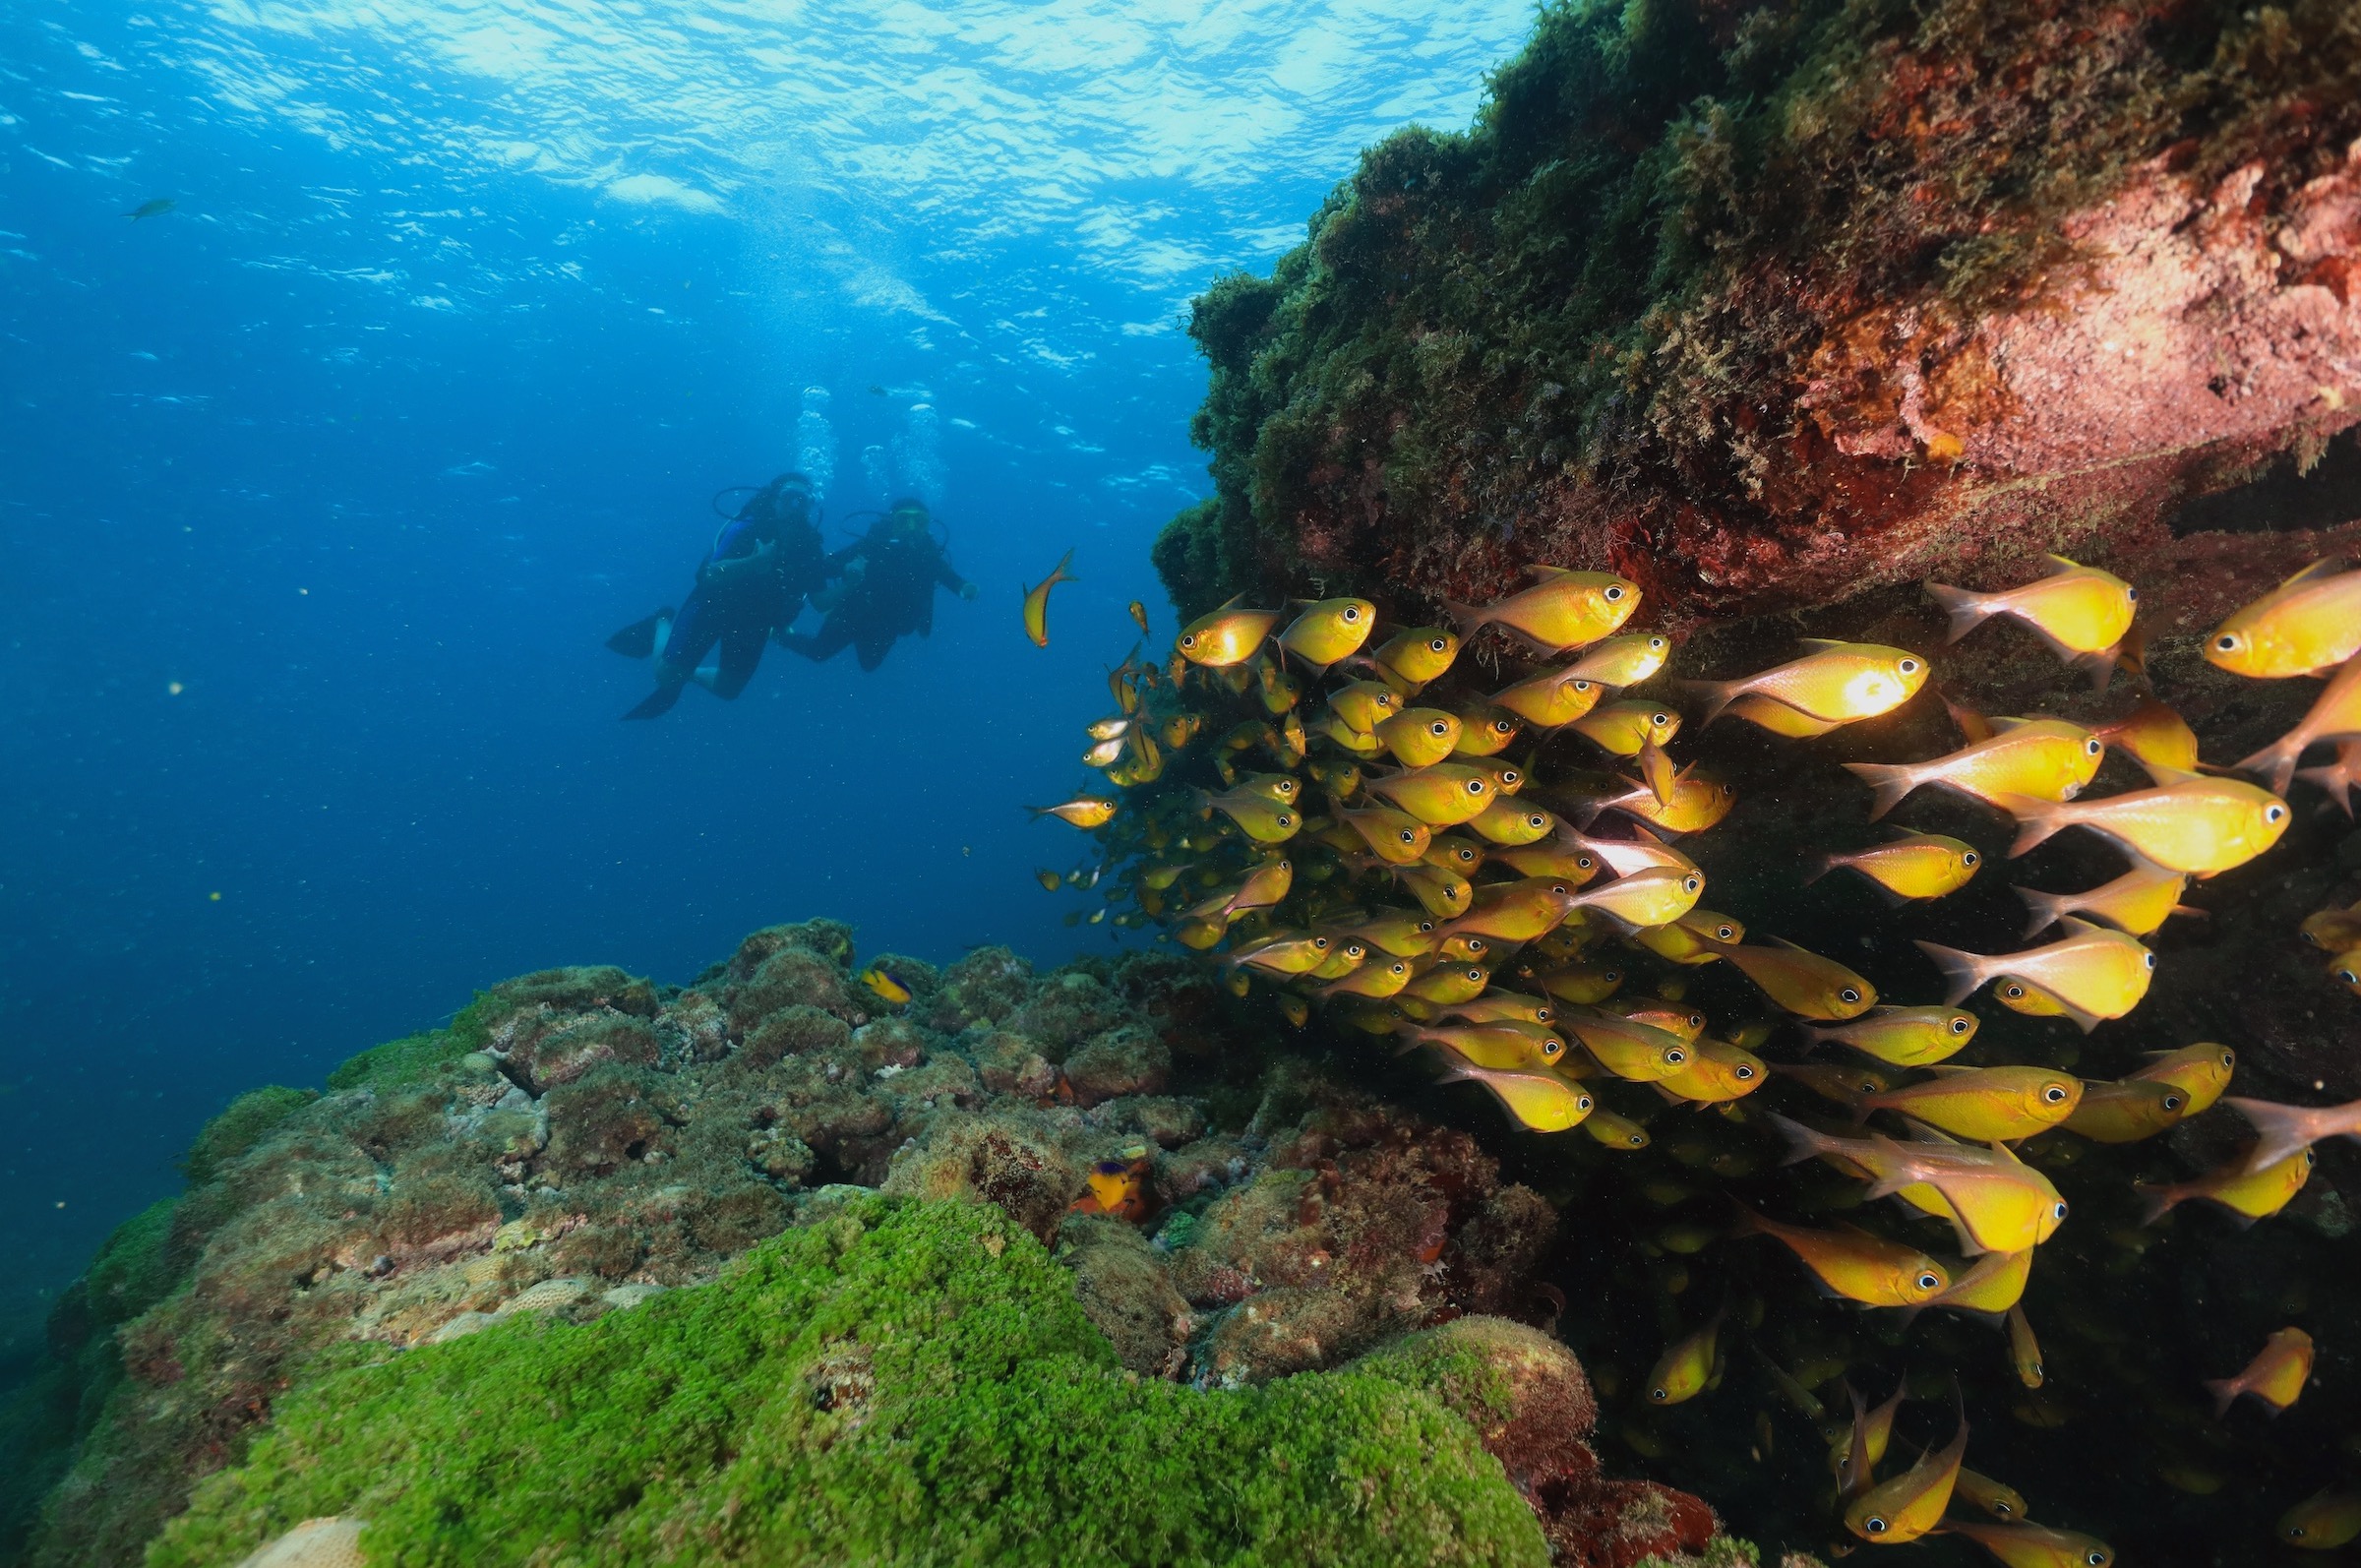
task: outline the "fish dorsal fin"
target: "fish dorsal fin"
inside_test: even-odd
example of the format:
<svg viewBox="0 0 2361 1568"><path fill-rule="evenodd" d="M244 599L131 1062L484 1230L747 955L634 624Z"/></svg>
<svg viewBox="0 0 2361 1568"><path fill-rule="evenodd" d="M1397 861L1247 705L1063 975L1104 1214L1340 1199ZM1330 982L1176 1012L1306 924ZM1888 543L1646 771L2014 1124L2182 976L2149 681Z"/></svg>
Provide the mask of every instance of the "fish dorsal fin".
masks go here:
<svg viewBox="0 0 2361 1568"><path fill-rule="evenodd" d="M1796 952L1809 952L1809 950L1783 937L1774 935L1769 939L1778 946Z"/></svg>
<svg viewBox="0 0 2361 1568"><path fill-rule="evenodd" d="M2054 564L2054 569L2048 575L2056 575L2069 572L2082 570L2081 564L2059 554L2053 552L2046 554L2045 559Z"/></svg>
<svg viewBox="0 0 2361 1568"><path fill-rule="evenodd" d="M1664 847L1664 840L1645 826L1634 824L1633 840L1659 847Z"/></svg>
<svg viewBox="0 0 2361 1568"><path fill-rule="evenodd" d="M1970 1066L1953 1063L1921 1064L1921 1069L1945 1077L1979 1071L1983 1069Z"/></svg>
<svg viewBox="0 0 2361 1568"><path fill-rule="evenodd" d="M1994 733L2001 733L2035 722L2033 718L2019 716L1991 717L1987 722Z"/></svg>
<svg viewBox="0 0 2361 1568"><path fill-rule="evenodd" d="M1800 645L1819 651L1843 648L1848 645L1842 639L1811 637L1799 638Z"/></svg>
<svg viewBox="0 0 2361 1568"><path fill-rule="evenodd" d="M1217 615L1229 613L1241 607L1246 595L1241 591L1220 606L1212 613Z"/></svg>
<svg viewBox="0 0 2361 1568"><path fill-rule="evenodd" d="M2347 564L2342 557L2331 556L2314 562L2286 578L2278 587L2283 590L2330 575L2343 569Z"/></svg>
<svg viewBox="0 0 2361 1568"><path fill-rule="evenodd" d="M2000 1140L1995 1139L1990 1142L1989 1147L1997 1158L2004 1163L2012 1165L2023 1165L2023 1162L2016 1153Z"/></svg>
<svg viewBox="0 0 2361 1568"><path fill-rule="evenodd" d="M1563 568L1548 564L1536 562L1527 564L1526 570L1531 573L1544 579L1570 574L1573 569Z"/></svg>
<svg viewBox="0 0 2361 1568"><path fill-rule="evenodd" d="M2164 788L2197 780L2203 776L2198 773L2143 758L2139 758L2145 768L2150 775L2157 787Z"/></svg>
<svg viewBox="0 0 2361 1568"><path fill-rule="evenodd" d="M1909 1138L1915 1143L1958 1146L1958 1140L1930 1124L1906 1116L1905 1120Z"/></svg>

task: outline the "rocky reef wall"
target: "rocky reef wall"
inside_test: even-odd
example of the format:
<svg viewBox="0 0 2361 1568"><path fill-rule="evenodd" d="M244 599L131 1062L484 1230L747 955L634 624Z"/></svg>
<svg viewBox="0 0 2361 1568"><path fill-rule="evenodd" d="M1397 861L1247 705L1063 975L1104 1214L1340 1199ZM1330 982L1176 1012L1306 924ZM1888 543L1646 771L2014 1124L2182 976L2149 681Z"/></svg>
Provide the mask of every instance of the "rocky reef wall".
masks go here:
<svg viewBox="0 0 2361 1568"><path fill-rule="evenodd" d="M1607 1568L1709 1544L1715 1516L1694 1497L1604 1476L1587 1440L1597 1413L1579 1363L1544 1331L1555 1309L1533 1282L1557 1217L1463 1131L1426 1123L1274 1049L1193 964L1150 955L1037 973L1006 949L983 948L945 969L886 956L912 1000L887 1008L855 981L850 931L819 921L760 931L690 987L661 987L609 967L549 971L494 986L444 1029L364 1052L313 1090L257 1089L211 1122L186 1161L190 1190L126 1224L52 1317L50 1364L0 1417L13 1465L7 1560L29 1564L229 1563L311 1516L367 1521L369 1559L501 1561L561 1542L584 1561L643 1562L692 1538L711 1561L943 1560L1057 1560L1079 1539L1102 1561L1212 1560L1252 1548L1286 1561L1556 1561Z"/></svg>
<svg viewBox="0 0 2361 1568"><path fill-rule="evenodd" d="M2361 13L2341 0L2252 7L2223 0L1577 0L1548 6L1465 136L1407 129L1370 150L1269 277L1228 276L1197 301L1190 329L1212 371L1192 435L1211 454L1217 494L1168 526L1155 560L1186 615L1238 593L1362 592L1405 622L1432 618L1436 600L1492 598L1531 562L1612 569L1643 583L1660 629L1833 601L1934 570L1978 586L2018 579L2048 549L2141 570L2172 553L2175 506L2286 465L2309 471L2361 411ZM2191 512L2218 557L2279 560L2282 548L2229 531L2258 521Z"/></svg>

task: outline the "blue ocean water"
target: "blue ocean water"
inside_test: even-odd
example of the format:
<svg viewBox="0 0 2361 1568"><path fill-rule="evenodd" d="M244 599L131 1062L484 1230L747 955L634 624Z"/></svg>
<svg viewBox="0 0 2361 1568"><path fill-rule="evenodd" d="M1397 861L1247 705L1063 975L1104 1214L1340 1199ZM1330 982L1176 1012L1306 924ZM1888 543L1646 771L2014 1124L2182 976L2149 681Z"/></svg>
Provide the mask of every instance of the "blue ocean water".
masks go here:
<svg viewBox="0 0 2361 1568"><path fill-rule="evenodd" d="M1531 22L1527 0L1062 0L931 4L418 0L47 1L0 10L0 1358L30 1349L45 1302L116 1221L176 1185L171 1161L206 1116L258 1082L309 1083L357 1048L436 1022L495 979L552 964L601 961L683 982L761 924L824 914L856 923L862 946L942 960L992 940L1049 962L1111 939L1029 875L1074 860L1070 831L1022 813L1083 782L1076 726L1134 638L1127 600L1172 628L1146 555L1156 528L1208 485L1185 430L1204 377L1182 330L1188 297L1226 270L1268 268L1363 146L1405 122L1460 126ZM695 690L655 724L621 724L648 673L600 646L607 633L682 596L717 525L708 497L802 465L820 477L832 548L892 493L933 501L979 601L938 600L932 638L906 640L874 676L774 649L736 703ZM1020 636L1017 593L1072 546L1077 583L1057 590L1046 651Z"/></svg>

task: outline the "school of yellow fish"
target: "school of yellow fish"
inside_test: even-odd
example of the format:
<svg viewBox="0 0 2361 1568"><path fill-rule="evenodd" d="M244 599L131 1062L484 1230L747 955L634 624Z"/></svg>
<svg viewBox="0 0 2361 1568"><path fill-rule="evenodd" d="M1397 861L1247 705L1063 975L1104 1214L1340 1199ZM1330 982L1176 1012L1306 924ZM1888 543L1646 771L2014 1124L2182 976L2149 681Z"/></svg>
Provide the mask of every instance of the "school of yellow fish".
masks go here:
<svg viewBox="0 0 2361 1568"><path fill-rule="evenodd" d="M1776 668L1658 693L1671 640L1634 627L1641 586L1615 574L1537 566L1533 585L1484 606L1449 605L1454 625L1381 629L1370 601L1333 597L1284 612L1228 605L1182 628L1166 664L1130 657L1109 677L1116 712L1089 725L1085 761L1107 785L1037 811L1098 835L1101 865L1039 877L1046 888L1105 885L1117 926L1154 924L1215 964L1236 995L1267 995L1296 1028L1312 1016L1434 1057L1445 1078L1480 1084L1520 1126L1635 1152L1652 1142L1642 1118L1610 1103L1633 1094L1736 1118L1776 1072L1818 1092L1851 1118L1843 1133L1765 1114L1792 1150L1952 1228L1957 1262L1857 1228L1813 1229L1741 1210L1740 1230L1786 1246L1825 1292L1876 1308L1952 1308L2002 1323L2023 1384L2041 1384L2041 1354L2021 1302L2036 1252L2069 1218L2066 1200L2012 1146L2052 1128L2109 1145L2154 1137L2222 1100L2237 1062L2230 1047L2195 1042L2109 1082L2034 1065L1951 1065L1979 1023L1961 1003L1982 989L2010 1010L2090 1028L2138 1007L2156 968L2145 938L2178 913L2187 886L2266 855L2288 826L2290 783L2300 778L2347 808L2361 762L2361 574L2322 562L2227 619L2203 644L2206 659L2244 678L2328 677L2297 728L2234 768L2206 768L2189 725L2155 699L2097 729L2041 714L1989 720L1954 704L1965 745L1914 764L1850 763L1872 822L1919 789L1945 789L2015 820L2013 857L2077 826L2120 851L2122 874L2079 892L2019 888L2030 916L2021 946L1984 954L1919 942L1948 991L1901 1002L1846 966L1713 910L1705 874L1680 846L1732 810L1732 789L1674 761L1679 736L1728 715L1796 741L1895 711L1929 685L1930 658L1903 647L1815 640ZM1948 1530L2012 1565L2108 1564L2113 1551L2094 1538L2028 1523L2020 1495L1963 1467L1968 1432L1879 1480L1893 1404L1871 1413L1857 1402L1835 1455L1844 1527L1861 1541L1891 1545ZM2007 592L1980 594L1928 583L1957 639L1995 616L2013 618L2098 680L2137 662L2137 590L2111 573L2054 557L2053 573ZM2248 1152L2195 1180L2144 1190L2149 1219L2200 1198L2250 1222L2277 1213L2305 1183L2319 1139L2361 1136L2361 1104L2315 1110L2229 1098L2258 1134ZM1945 898L1984 871L1978 850L1952 836L1900 831L1869 850L1825 856L1810 874L1853 874L1898 903ZM1675 980L1643 996L1623 990L1637 952L1676 966L1727 964L1781 1016L1714 1026ZM2290 1405L2311 1373L2311 1340L2291 1327L2214 1395ZM1696 1398L1718 1379L1720 1314L1666 1350L1644 1388L1660 1406ZM2334 1492L2296 1506L2279 1530L2289 1543L2323 1548L2361 1536L2361 1496ZM2342 986L2361 994L2361 906L2318 913L2302 929ZM1539 670L1485 693L1461 652L1487 627L1542 661ZM2151 786L2084 799L2110 746L2139 761ZM1549 788L1532 774L1564 734L1588 754ZM1792 1062L1756 1054L1784 1028L1799 1045ZM2297 768L2315 743L2336 747L2330 765ZM1041 594L1027 603L1027 633L1042 641Z"/></svg>

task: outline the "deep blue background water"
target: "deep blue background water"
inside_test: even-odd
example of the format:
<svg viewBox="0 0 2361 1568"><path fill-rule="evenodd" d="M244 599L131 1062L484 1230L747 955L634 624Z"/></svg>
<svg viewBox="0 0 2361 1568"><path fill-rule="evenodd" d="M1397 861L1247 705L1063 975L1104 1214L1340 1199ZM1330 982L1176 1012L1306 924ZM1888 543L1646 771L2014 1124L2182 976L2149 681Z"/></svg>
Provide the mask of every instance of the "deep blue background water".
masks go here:
<svg viewBox="0 0 2361 1568"><path fill-rule="evenodd" d="M1530 21L1523 1L1203 4L698 5L388 3L44 4L0 11L0 1356L19 1346L108 1227L176 1183L170 1163L203 1117L252 1084L312 1081L354 1049L436 1022L495 979L552 964L601 961L683 982L760 924L823 914L855 922L863 945L943 960L990 940L1056 962L1107 931L1070 929L1028 872L1075 858L1071 831L1019 811L1081 783L1079 723L1104 707L1103 674L1135 640L1123 604L1145 598L1164 636L1172 620L1146 560L1155 529L1207 484L1184 432L1203 375L1180 329L1188 296L1226 269L1268 267L1362 145L1407 120L1457 126ZM658 724L619 724L648 676L600 646L607 632L680 596L716 524L706 497L794 465L804 388L824 388L834 433L830 521L911 483L938 483L954 563L986 590L975 605L941 598L932 640L905 642L875 677L773 650L735 705L694 690ZM1072 545L1079 583L1058 590L1047 651L1020 637L1016 596ZM934 410L939 470L908 461L917 405ZM142 222L122 214L158 196L176 209Z"/></svg>

